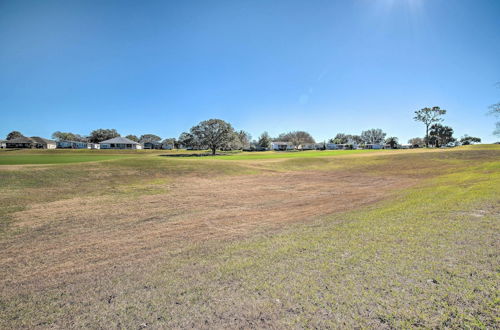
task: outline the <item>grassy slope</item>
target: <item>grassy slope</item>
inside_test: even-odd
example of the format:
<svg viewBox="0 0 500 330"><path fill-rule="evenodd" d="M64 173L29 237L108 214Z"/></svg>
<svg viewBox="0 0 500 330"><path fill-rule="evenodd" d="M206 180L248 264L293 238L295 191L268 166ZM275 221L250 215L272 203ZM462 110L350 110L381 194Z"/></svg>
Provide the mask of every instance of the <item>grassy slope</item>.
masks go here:
<svg viewBox="0 0 500 330"><path fill-rule="evenodd" d="M167 260L162 268L144 277L141 282L120 296L111 310L104 303L98 307L118 313L113 319L124 324L148 324L154 326L262 327L272 325L282 327L414 327L494 327L498 325L499 241L499 224L500 162L489 161L436 177L415 188L402 192L394 199L368 208L331 216L309 225L297 225L277 235L263 236L223 246L199 247Z"/></svg>
<svg viewBox="0 0 500 330"><path fill-rule="evenodd" d="M102 278L77 290L61 286L52 290L0 301L1 327L46 325L73 326L98 326L137 327L143 324L155 327L168 326L220 327L253 326L346 327L361 326L422 327L494 327L498 325L499 241L500 149L476 147L441 153L403 154L365 158L296 159L258 164L248 168L239 163L195 160L123 159L98 164L91 169L82 164L32 171L0 171L0 178L5 184L1 191L4 220L12 210L24 207L15 203L26 190L49 189L43 196L27 196L27 203L58 199L75 194L120 194L121 187L154 179L183 175L238 175L263 170L290 170L351 168L355 171L367 171L375 175L389 171L397 175L412 175L428 177L417 186L399 193L391 200L347 213L335 214L310 224L296 225L276 234L264 234L239 242L210 242L201 246L187 245L184 250L166 254L159 267L147 271L125 273L117 278ZM102 177L95 173L115 170L114 175ZM94 187L100 183L103 188L97 192Z"/></svg>
<svg viewBox="0 0 500 330"><path fill-rule="evenodd" d="M44 164L60 164L99 161L126 158L142 158L148 156L175 156L197 154L209 154L205 151L198 151L176 150L172 151L154 150L79 150L58 149L54 150L0 150L0 165ZM205 161L209 159L226 160L249 160L272 159L297 158L312 158L375 152L377 150L350 150L328 151L279 152L229 152L225 155L220 155L213 157L204 158Z"/></svg>

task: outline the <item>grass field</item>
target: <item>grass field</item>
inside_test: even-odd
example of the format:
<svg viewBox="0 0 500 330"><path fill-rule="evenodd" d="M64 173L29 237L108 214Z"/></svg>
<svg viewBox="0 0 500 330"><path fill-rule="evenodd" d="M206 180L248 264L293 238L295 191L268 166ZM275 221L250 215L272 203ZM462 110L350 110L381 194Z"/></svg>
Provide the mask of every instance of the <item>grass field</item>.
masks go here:
<svg viewBox="0 0 500 330"><path fill-rule="evenodd" d="M0 328L322 328L498 328L500 311L500 146L480 145L443 150L349 151L277 153L242 153L212 157L163 157L176 152L156 151L123 152L115 151L0 151Z"/></svg>
<svg viewBox="0 0 500 330"><path fill-rule="evenodd" d="M337 151L333 150L323 151L283 152L230 152L211 157L209 151L192 151L178 150L172 151L150 150L54 150L8 150L0 150L0 165L52 164L76 163L85 162L91 162L116 159L152 156L169 156L173 158L176 156L186 156L184 158L191 158L192 155L199 155L210 156L204 160L220 159L225 160L249 160L295 158L312 158L354 154L372 152L380 152L373 150L343 150Z"/></svg>

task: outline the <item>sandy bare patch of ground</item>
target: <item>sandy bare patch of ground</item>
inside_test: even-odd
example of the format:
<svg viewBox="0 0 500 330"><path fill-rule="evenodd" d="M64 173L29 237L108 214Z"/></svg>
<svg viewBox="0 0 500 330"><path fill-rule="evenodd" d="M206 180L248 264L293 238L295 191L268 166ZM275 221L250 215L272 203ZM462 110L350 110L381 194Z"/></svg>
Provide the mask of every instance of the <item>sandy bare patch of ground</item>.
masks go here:
<svg viewBox="0 0 500 330"><path fill-rule="evenodd" d="M16 213L15 217L21 233L2 242L0 246L0 283L3 288L12 287L17 295L22 288L29 290L39 290L65 282L77 281L79 276L88 276L117 265L133 266L192 243L206 240L242 238L258 231L276 230L288 223L307 221L326 214L348 210L383 199L393 190L410 186L415 181L393 177L380 177L344 172L313 171L217 178L184 178L162 186L166 193L134 197L96 197L78 198L31 206L28 210Z"/></svg>

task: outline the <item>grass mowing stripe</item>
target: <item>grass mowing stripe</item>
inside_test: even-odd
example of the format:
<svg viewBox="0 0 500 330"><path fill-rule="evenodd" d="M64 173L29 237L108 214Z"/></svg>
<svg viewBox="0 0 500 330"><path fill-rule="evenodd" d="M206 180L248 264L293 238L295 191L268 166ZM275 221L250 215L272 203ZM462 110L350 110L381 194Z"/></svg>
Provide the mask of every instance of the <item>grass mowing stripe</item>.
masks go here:
<svg viewBox="0 0 500 330"><path fill-rule="evenodd" d="M9 156L1 155L0 158L0 165L22 165L45 164L65 164L72 163L89 162L109 160L119 159L131 157L127 155L80 155L76 154L68 155L51 154L43 155L36 154L34 155L7 155Z"/></svg>

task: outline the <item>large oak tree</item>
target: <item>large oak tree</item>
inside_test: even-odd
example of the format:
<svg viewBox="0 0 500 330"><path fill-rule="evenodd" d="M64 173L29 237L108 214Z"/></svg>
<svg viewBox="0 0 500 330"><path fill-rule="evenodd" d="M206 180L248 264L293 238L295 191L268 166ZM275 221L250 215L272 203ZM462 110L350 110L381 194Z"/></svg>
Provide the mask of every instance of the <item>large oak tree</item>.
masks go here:
<svg viewBox="0 0 500 330"><path fill-rule="evenodd" d="M220 119L209 119L201 122L197 125L191 128L190 132L196 141L202 145L206 146L212 151L212 155L215 155L217 149L225 148L231 144L234 140L235 132L232 126L228 123Z"/></svg>

